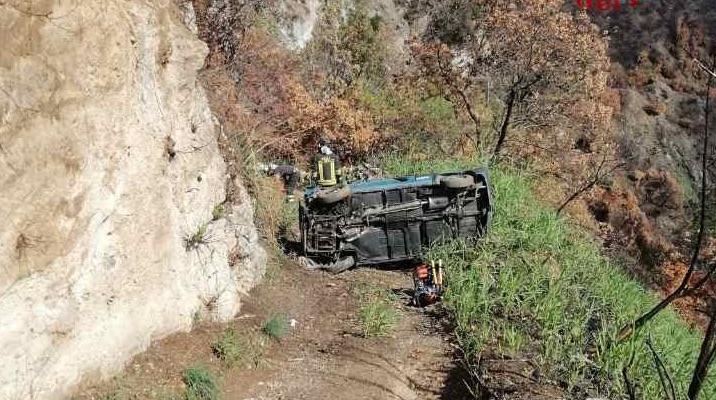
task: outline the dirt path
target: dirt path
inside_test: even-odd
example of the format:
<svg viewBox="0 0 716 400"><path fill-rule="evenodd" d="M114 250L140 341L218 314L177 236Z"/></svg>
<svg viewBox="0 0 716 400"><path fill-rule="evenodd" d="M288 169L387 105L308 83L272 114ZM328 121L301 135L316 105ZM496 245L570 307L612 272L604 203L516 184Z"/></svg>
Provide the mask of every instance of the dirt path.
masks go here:
<svg viewBox="0 0 716 400"><path fill-rule="evenodd" d="M215 371L221 378L222 399L402 399L469 399L454 359L454 349L445 330L443 318L433 312L408 307L406 298L398 296L393 305L400 317L395 329L386 336L375 338L362 338L357 318L358 300L351 293L352 288L363 283L374 284L398 293L413 287L408 272L358 269L335 276L322 272L303 270L291 263L276 271L246 299L240 316L231 324L238 332L257 335L262 323L272 315L278 314L296 320L295 327L283 340L266 344L257 366L226 367L211 353L211 345L226 326L202 326L189 333L176 334L155 343L144 353L134 358L121 375L100 386L85 388L76 399L172 399L172 393L182 393L181 371L192 365L201 364Z"/></svg>

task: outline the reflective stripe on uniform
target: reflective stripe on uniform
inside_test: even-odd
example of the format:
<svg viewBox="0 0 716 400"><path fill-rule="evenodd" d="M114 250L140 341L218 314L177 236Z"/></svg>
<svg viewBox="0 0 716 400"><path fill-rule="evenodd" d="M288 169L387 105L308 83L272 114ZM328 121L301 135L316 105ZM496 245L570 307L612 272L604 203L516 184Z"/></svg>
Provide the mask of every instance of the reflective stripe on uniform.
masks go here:
<svg viewBox="0 0 716 400"><path fill-rule="evenodd" d="M317 167L318 177L317 183L321 186L333 186L337 184L337 180L335 168L335 161L330 157L326 156L319 158Z"/></svg>

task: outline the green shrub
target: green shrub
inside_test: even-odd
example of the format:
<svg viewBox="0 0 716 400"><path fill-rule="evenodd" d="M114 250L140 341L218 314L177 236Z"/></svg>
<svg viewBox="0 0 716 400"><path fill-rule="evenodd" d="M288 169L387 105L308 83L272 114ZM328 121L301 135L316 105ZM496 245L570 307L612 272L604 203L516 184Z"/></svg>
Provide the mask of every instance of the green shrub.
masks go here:
<svg viewBox="0 0 716 400"><path fill-rule="evenodd" d="M219 385L218 380L210 370L203 366L194 366L187 369L182 372L182 378L186 386L186 396L187 400L215 400L219 399Z"/></svg>
<svg viewBox="0 0 716 400"><path fill-rule="evenodd" d="M188 251L197 249L200 245L208 243L209 238L207 232L207 224L201 224L194 233L184 238L185 249Z"/></svg>
<svg viewBox="0 0 716 400"><path fill-rule="evenodd" d="M223 204L217 204L212 211L212 220L216 220L220 219L224 217L226 212L225 207Z"/></svg>
<svg viewBox="0 0 716 400"><path fill-rule="evenodd" d="M261 330L265 335L274 340L279 341L289 333L290 329L289 323L284 315L274 314L266 320L262 326Z"/></svg>
<svg viewBox="0 0 716 400"><path fill-rule="evenodd" d="M223 362L230 367L233 366L243 358L246 352L242 345L238 342L234 328L228 328L222 332L222 333L212 345L212 352Z"/></svg>

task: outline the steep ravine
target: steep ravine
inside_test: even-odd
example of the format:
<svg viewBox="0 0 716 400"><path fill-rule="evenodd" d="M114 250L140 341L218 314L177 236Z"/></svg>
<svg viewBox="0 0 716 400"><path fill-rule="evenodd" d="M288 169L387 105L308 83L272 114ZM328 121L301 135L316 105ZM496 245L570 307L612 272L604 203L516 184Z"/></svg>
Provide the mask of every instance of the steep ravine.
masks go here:
<svg viewBox="0 0 716 400"><path fill-rule="evenodd" d="M231 319L239 309L239 297L264 275L265 253L259 245L250 202L239 182L226 182L226 169L217 145L217 127L197 78L208 49L183 22L181 13L172 2L156 0L36 1L0 0L0 133L0 399L57 399L69 394L78 383L108 377L153 340L175 331L188 330L197 318L221 320ZM225 204L226 214L213 219L214 206L225 201L226 184L237 185L241 204ZM228 261L231 253L243 255L232 266Z"/></svg>

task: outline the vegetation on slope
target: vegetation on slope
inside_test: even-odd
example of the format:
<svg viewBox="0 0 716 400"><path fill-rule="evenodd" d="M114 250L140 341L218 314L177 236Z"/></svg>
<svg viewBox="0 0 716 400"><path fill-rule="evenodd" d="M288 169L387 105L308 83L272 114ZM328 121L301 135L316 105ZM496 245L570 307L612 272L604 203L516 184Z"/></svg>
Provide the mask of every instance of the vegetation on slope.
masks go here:
<svg viewBox="0 0 716 400"><path fill-rule="evenodd" d="M345 19L335 17L346 9L326 8L307 47L296 54L285 51L275 38L275 17L257 1L247 2L257 6L225 11L235 19L211 19L199 11L200 28L213 51L206 77L218 95L213 100L235 156L228 156L232 177L251 170L252 157L242 157L242 150L255 149L257 154L302 165L315 150L316 138L326 136L365 160L387 148L401 148L411 156L408 162L399 157L385 160L390 173L402 174L460 167L462 160L445 161L440 169L433 161L435 157L458 154L472 157L482 149L501 149L500 155L532 163L535 175L511 169L493 171L497 195L494 231L475 249L465 249L450 256L454 267L453 286L446 302L454 316L460 341L469 359L478 359L487 347L504 356L523 354L533 357L548 374L571 390L605 394L624 393L622 368L635 354L628 373L641 385L646 399L658 396L659 383L642 333L626 344L612 345L615 330L654 303L657 296L648 293L601 254L593 240L532 197L527 181L534 179L540 198L560 203L581 182L592 180L605 163L619 165L609 120L612 107L619 106L619 97L605 90L606 48L600 34L582 14L563 13L556 0L539 5L524 0L511 4L489 1L452 0L432 6L426 1L418 16L428 16L429 30L402 51L383 52L390 28L362 6L348 11ZM648 220L633 194L625 200L629 213L607 205L607 200L620 199L619 185L599 181L589 207L606 203L607 221L632 229L627 236L613 235L624 249L658 261L665 252L658 237L653 238ZM698 335L686 329L673 313L660 315L649 327L655 345L679 385L690 372L698 346ZM257 201L259 218L274 220L268 227L280 227L279 214L262 215L261 205L274 204L281 192L274 189L271 202ZM580 223L596 225L584 203ZM253 195L269 193L245 178ZM661 274L656 261L646 266L650 275ZM236 52L225 50L225 41L235 41ZM403 65L388 74L385 65ZM278 228L263 233L273 238ZM211 32L231 33L215 38ZM644 191L646 199L656 190Z"/></svg>
<svg viewBox="0 0 716 400"><path fill-rule="evenodd" d="M453 320L458 341L466 359L479 370L480 360L493 354L507 358L530 358L540 366L543 375L561 383L575 395L584 394L617 397L626 393L622 373L625 366L645 399L662 398L661 386L652 355L645 342L650 340L664 362L680 393L684 392L698 354L700 335L688 328L671 309L661 314L627 343L616 344L612 341L621 327L657 302L656 295L647 291L602 254L592 236L556 214L553 208L534 198L531 183L539 184L540 176L505 164L491 169L491 177L495 199L495 214L491 232L474 247L457 242L434 249L432 257L448 260L449 287L445 299L445 305ZM474 166L479 163L454 159L436 164L434 160L414 163L399 156L386 160L387 169L396 173L418 173ZM716 397L716 387L711 383L704 388L703 398Z"/></svg>

